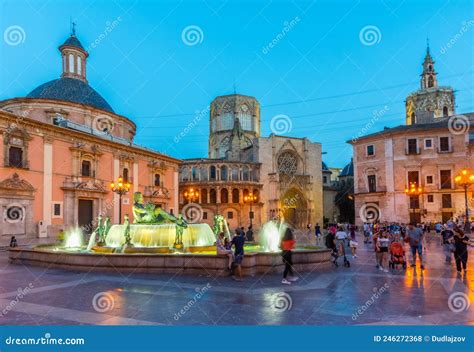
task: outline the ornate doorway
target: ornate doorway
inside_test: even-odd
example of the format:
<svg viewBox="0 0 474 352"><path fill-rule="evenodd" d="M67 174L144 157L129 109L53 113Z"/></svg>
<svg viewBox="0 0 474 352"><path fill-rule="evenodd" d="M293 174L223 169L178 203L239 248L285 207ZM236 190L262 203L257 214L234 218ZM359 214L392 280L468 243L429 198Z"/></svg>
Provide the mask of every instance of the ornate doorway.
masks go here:
<svg viewBox="0 0 474 352"><path fill-rule="evenodd" d="M280 208L285 221L294 228L304 228L308 225L309 217L307 201L302 192L295 188L291 188L286 192L280 200Z"/></svg>

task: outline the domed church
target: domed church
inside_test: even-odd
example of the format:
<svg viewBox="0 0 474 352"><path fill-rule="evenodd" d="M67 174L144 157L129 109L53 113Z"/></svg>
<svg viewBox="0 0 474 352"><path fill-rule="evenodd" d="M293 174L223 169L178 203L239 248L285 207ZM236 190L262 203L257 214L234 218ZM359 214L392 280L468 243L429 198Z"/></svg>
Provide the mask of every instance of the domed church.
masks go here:
<svg viewBox="0 0 474 352"><path fill-rule="evenodd" d="M87 81L87 65L88 55L73 29L72 33L60 47L62 72L60 77L40 85L24 96L0 101L0 153L3 157L0 163L0 209L4 215L0 219L0 239L5 240L14 234L24 244L23 238L35 237L38 232L41 237L52 237L61 229L77 226L90 233L99 214L111 217L114 224L119 222L119 196L111 191L109 184L121 177L132 186L130 190L122 199L122 214L132 215L133 192L139 191L143 193L146 200L172 213L178 210L178 172L179 160L135 144L136 125L131 119L116 113L110 105Z"/></svg>

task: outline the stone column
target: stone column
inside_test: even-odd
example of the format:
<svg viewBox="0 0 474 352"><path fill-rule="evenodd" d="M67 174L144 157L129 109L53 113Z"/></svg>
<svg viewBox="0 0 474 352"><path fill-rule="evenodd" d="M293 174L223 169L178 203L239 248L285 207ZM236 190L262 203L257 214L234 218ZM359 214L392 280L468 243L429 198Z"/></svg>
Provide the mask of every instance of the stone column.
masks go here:
<svg viewBox="0 0 474 352"><path fill-rule="evenodd" d="M119 195L115 193L114 192L113 198L113 202L114 206L113 211L113 223L118 225L119 221L119 206L120 208L119 199ZM114 182L117 180L120 175L120 161L116 156L113 160L113 178Z"/></svg>

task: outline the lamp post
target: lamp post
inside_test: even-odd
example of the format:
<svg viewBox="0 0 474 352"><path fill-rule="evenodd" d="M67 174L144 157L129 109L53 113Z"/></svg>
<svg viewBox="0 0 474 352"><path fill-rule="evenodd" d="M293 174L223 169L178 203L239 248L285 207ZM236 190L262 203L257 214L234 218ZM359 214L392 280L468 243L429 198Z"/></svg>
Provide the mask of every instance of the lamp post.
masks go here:
<svg viewBox="0 0 474 352"><path fill-rule="evenodd" d="M198 200L199 198L199 193L198 191L193 189L194 188L190 188L190 189L184 192L184 196L187 201L190 202L194 202Z"/></svg>
<svg viewBox="0 0 474 352"><path fill-rule="evenodd" d="M417 182L410 182L408 187L405 188L405 193L410 197L417 197L419 202L419 196L424 193L422 187L417 185ZM416 211L415 213L416 208L414 206L413 209L413 221L416 222Z"/></svg>
<svg viewBox="0 0 474 352"><path fill-rule="evenodd" d="M469 186L473 184L474 184L474 174L470 173L467 169L462 169L464 170L461 170L460 174L455 177L455 183L463 187L464 188L465 208L465 223L464 228L466 232L470 232L469 213L468 197L467 192Z"/></svg>
<svg viewBox="0 0 474 352"><path fill-rule="evenodd" d="M122 196L125 194L129 192L131 185L129 182L124 182L124 181L121 175L119 177L116 183L112 182L110 183L110 187L111 191L119 195L119 224L121 224L122 212Z"/></svg>
<svg viewBox="0 0 474 352"><path fill-rule="evenodd" d="M252 227L253 212L252 211L252 204L257 200L257 196L250 192L248 195L244 196L244 201L245 203L249 203L250 207L249 216L250 227Z"/></svg>

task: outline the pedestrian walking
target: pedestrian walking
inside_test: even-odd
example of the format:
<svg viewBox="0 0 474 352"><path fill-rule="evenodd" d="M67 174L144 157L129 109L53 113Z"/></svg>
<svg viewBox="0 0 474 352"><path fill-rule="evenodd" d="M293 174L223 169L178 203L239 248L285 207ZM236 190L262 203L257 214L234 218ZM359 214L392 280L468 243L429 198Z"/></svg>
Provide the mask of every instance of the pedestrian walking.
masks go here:
<svg viewBox="0 0 474 352"><path fill-rule="evenodd" d="M446 227L442 227L441 235L442 239L443 249L445 256L445 263L447 264L451 264L453 252L454 252L454 246L453 242L454 232L450 229Z"/></svg>
<svg viewBox="0 0 474 352"><path fill-rule="evenodd" d="M467 245L471 245L469 237L465 235L463 231L459 228L455 228L454 233L455 231L454 238L454 258L455 256L456 267L458 274L461 274L461 270L463 270L465 275L467 272L468 250Z"/></svg>
<svg viewBox="0 0 474 352"><path fill-rule="evenodd" d="M293 282L298 280L298 278L294 276L293 268L292 255L292 251L294 248L296 243L293 232L290 228L287 228L281 242L282 255L283 263L285 264L285 268L283 274L282 284L290 285L292 281Z"/></svg>

